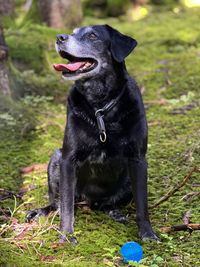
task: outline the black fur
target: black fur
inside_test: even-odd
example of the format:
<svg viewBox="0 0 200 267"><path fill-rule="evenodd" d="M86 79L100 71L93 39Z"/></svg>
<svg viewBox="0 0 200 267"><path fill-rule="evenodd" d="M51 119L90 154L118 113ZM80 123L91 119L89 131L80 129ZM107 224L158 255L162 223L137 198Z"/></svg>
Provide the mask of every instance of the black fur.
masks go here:
<svg viewBox="0 0 200 267"><path fill-rule="evenodd" d="M126 221L126 217L119 213L116 207L127 204L133 197L136 205L136 221L139 228L139 234L142 239L157 239L150 224L147 203L147 165L145 157L147 149L147 125L144 107L139 89L135 81L128 74L126 70L124 60L138 43L130 37L123 35L106 24L105 26L82 27L71 36L59 37L58 48L71 53L70 43L72 39L77 47L81 46L85 48L84 53L88 53L88 57L95 55L100 65L98 72L91 76L82 77L76 81L68 96L67 113L67 121L62 150L57 150L52 157L48 167L49 179L49 191L50 205L44 208L33 210L27 214L28 222L35 217L60 208L60 214L61 218L60 229L63 234L61 239L65 240L66 234L73 233L75 199L80 200L86 200L92 208L97 208L105 211L112 217L118 221ZM120 94L121 90L125 90L118 102L103 118L105 123L107 139L104 143L100 141L95 112L114 99ZM95 39L89 37L90 32L95 32ZM72 55L76 55L76 47Z"/></svg>

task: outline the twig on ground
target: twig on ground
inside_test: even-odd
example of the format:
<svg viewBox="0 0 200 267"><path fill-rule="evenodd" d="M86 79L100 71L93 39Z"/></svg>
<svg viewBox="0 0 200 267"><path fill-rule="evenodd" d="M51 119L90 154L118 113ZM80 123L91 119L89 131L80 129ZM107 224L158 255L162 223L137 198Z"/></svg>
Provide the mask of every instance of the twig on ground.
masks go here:
<svg viewBox="0 0 200 267"><path fill-rule="evenodd" d="M158 100L148 100L143 103L147 104L151 104L164 105L168 104L168 100L163 98L162 98Z"/></svg>
<svg viewBox="0 0 200 267"><path fill-rule="evenodd" d="M183 196L181 200L183 200L187 201L193 199L195 197L200 195L200 192L191 192L189 193L188 193L184 196Z"/></svg>
<svg viewBox="0 0 200 267"><path fill-rule="evenodd" d="M158 200L155 204L150 207L150 208L154 208L158 206L162 203L169 199L172 195L185 185L187 182L191 177L194 172L199 172L199 168L196 166L194 166L190 171L184 178L182 182L176 185L165 194L167 195L165 195Z"/></svg>
<svg viewBox="0 0 200 267"><path fill-rule="evenodd" d="M200 183L194 183L193 182L192 187L200 187Z"/></svg>
<svg viewBox="0 0 200 267"><path fill-rule="evenodd" d="M148 124L148 126L156 126L160 124L160 121L149 121Z"/></svg>
<svg viewBox="0 0 200 267"><path fill-rule="evenodd" d="M47 164L45 163L43 164L33 164L29 166L22 168L21 171L22 174L26 174L34 171L46 171L47 169Z"/></svg>
<svg viewBox="0 0 200 267"><path fill-rule="evenodd" d="M0 208L0 222L8 222L10 219L11 214L8 208L4 209ZM0 234L1 236L1 232L0 230Z"/></svg>
<svg viewBox="0 0 200 267"><path fill-rule="evenodd" d="M19 192L15 192L5 189L1 189L0 187L0 201L1 201L11 198L17 198L21 199L25 193L29 192L30 191L35 189L37 187L34 185L30 185L26 187L20 189ZM0 210L0 215L1 213L1 208Z"/></svg>
<svg viewBox="0 0 200 267"><path fill-rule="evenodd" d="M162 227L161 226L160 231L164 233L168 233L176 231L187 231L187 230L191 232L191 231L196 230L200 230L200 224L184 224L180 225L175 225L167 227Z"/></svg>
<svg viewBox="0 0 200 267"><path fill-rule="evenodd" d="M13 197L20 198L23 196L19 193L16 193L12 191L5 189L0 188L0 192L1 196L0 197L0 201L7 200L5 199L11 198L15 198Z"/></svg>

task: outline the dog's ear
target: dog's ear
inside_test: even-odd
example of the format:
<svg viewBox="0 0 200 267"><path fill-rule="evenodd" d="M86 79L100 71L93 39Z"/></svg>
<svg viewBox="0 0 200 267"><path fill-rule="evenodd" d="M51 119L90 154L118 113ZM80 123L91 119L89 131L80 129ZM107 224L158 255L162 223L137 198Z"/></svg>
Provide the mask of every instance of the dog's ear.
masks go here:
<svg viewBox="0 0 200 267"><path fill-rule="evenodd" d="M109 32L111 40L111 51L112 55L115 60L115 61L119 62L119 63L124 61L124 60L131 52L136 46L137 45L137 41L134 39L128 36L122 34L118 31L114 29L108 25L105 25L107 29Z"/></svg>

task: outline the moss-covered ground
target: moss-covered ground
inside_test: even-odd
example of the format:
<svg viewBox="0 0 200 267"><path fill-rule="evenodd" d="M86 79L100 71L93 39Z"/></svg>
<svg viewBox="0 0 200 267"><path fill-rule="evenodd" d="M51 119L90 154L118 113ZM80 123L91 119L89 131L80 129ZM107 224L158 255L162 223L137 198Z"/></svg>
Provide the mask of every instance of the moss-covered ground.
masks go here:
<svg viewBox="0 0 200 267"><path fill-rule="evenodd" d="M104 214L78 208L76 214L75 233L79 242L78 246L73 246L67 243L61 247L57 244L59 233L58 229L59 221L58 215L54 214L46 218L40 218L37 222L30 224L24 223L24 216L29 209L47 204L47 176L44 168L22 175L21 168L37 163L46 163L54 149L61 146L65 119L65 110L64 99L69 86L53 73L50 66L54 62L58 62L58 58L54 50L54 40L56 31L43 26L27 23L22 26L12 25L6 32L6 40L10 49L11 68L14 76L13 81L23 98L16 103L18 115L11 109L4 109L0 115L1 134L0 139L0 179L1 197L6 195L5 189L17 193L16 197L9 198L1 201L0 256L0 266L104 266L126 266L120 259L119 250L121 245L129 240L140 242L144 249L144 259L140 264L130 263L131 266L159 266L196 267L200 266L200 231L194 231L190 233L185 231L167 234L162 234L159 229L164 226L168 226L183 223L182 218L184 213L190 210L190 220L194 223L200 223L199 193L200 189L200 173L194 173L185 185L167 200L156 208L149 211L154 230L160 235L161 242L141 242L138 238L136 225L134 219L134 211L132 204L124 210L129 214L129 223L125 225L114 222ZM148 118L149 128L148 160L149 166L149 206L153 205L172 187L180 183L194 166L200 167L200 45L200 30L199 9L191 9L174 13L170 11L154 12L148 17L141 21L131 23L121 19L96 20L92 18L86 18L83 24L107 23L138 40L139 45L126 61L128 70L137 80L142 90ZM29 125L30 121L26 117L26 123L23 122L23 116L20 112L27 109L31 114L31 118L34 122L33 131ZM21 199L18 193L25 191ZM18 94L13 94L18 99Z"/></svg>

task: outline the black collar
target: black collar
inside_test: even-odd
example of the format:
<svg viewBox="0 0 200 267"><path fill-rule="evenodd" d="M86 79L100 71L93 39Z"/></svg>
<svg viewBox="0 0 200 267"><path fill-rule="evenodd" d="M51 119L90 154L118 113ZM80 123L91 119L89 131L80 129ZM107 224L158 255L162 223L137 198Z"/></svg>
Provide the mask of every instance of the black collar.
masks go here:
<svg viewBox="0 0 200 267"><path fill-rule="evenodd" d="M118 102L124 93L126 86L127 85L125 85L118 96L114 99L112 100L108 103L102 108L95 111L95 115L97 120L97 125L98 125L100 141L104 143L107 139L106 130L104 120L103 118L105 114L109 112Z"/></svg>

